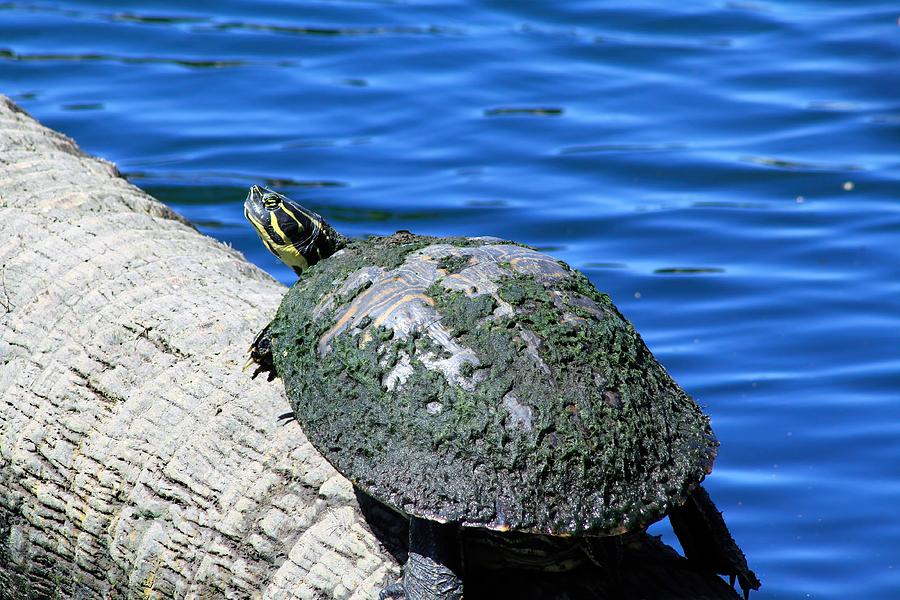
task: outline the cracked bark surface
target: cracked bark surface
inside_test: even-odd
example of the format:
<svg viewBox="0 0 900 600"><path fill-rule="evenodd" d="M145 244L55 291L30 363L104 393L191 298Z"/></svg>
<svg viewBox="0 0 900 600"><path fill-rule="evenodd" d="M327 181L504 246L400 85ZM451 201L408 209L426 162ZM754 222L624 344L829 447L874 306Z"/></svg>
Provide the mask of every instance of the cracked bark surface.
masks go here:
<svg viewBox="0 0 900 600"><path fill-rule="evenodd" d="M42 126L0 95L0 598L146 599L169 598L374 598L383 583L400 577L399 567L363 519L351 486L311 446L296 423L280 426L276 417L289 409L280 385L251 380L241 371L250 340L271 318L286 289L228 247L196 232L186 221L123 179L111 163L84 155L70 139ZM626 559L621 577L634 598L737 598L719 578L699 574L659 541L643 535ZM581 575L518 576L521 597L623 597L607 588L602 572L582 570ZM485 598L508 595L512 579L501 572L482 581Z"/></svg>
<svg viewBox="0 0 900 600"><path fill-rule="evenodd" d="M71 140L40 125L0 96L0 596L86 598L370 598L396 566L361 519L350 484L319 456L296 425L279 426L275 417L289 409L279 385L252 380L241 371L250 339L271 318L285 289L228 247L196 232L183 219L121 178L113 165L84 155Z"/></svg>

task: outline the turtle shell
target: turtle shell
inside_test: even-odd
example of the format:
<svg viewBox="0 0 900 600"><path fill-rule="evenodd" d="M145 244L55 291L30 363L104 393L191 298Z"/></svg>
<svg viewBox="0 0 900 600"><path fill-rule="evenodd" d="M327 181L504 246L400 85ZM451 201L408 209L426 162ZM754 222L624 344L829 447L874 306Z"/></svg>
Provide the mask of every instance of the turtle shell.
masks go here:
<svg viewBox="0 0 900 600"><path fill-rule="evenodd" d="M355 242L308 270L285 297L270 328L274 361L295 414L312 443L344 475L370 495L406 514L462 525L560 535L572 534L613 535L651 524L684 500L691 489L710 471L718 444L700 407L671 378L607 296L565 263L525 246L492 238L432 238L403 233Z"/></svg>

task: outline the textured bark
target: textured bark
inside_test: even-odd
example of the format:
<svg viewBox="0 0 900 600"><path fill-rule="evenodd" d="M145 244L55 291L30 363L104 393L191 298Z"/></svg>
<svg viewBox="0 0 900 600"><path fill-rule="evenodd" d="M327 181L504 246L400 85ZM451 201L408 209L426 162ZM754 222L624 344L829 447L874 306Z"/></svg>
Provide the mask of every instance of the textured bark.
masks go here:
<svg viewBox="0 0 900 600"><path fill-rule="evenodd" d="M85 156L69 139L40 125L0 96L0 596L84 598L246 598L370 598L395 565L361 520L351 486L316 453L295 423L279 427L276 416L288 410L280 385L251 380L241 370L252 335L270 319L286 289L226 246L200 234L178 216L121 178L112 164Z"/></svg>
<svg viewBox="0 0 900 600"><path fill-rule="evenodd" d="M311 446L296 423L279 426L276 416L288 410L281 386L251 379L241 371L252 336L272 317L285 289L233 250L197 232L181 218L121 178L112 164L84 155L68 138L45 128L0 95L0 598L373 598L384 581L399 577L399 569L364 520L351 486ZM621 579L636 598L736 598L720 579L696 573L669 549L645 535L621 566ZM622 597L608 591L609 578L590 571L576 578L551 574L520 590L521 597ZM402 556L403 523L379 534L397 556ZM503 597L508 574L485 578L486 596ZM576 581L583 594L565 592Z"/></svg>

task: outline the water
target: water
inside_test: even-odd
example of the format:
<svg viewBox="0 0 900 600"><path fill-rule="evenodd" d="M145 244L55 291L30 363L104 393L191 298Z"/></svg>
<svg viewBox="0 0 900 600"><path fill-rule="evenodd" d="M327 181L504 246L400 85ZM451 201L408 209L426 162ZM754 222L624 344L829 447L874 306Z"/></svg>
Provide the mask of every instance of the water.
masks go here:
<svg viewBox="0 0 900 600"><path fill-rule="evenodd" d="M181 2L0 2L0 88L43 122L74 137L85 150L115 161L131 180L196 222L203 232L230 243L286 284L294 277L264 251L240 214L247 186L265 181L326 215L344 234L359 235L408 229L421 233L502 236L539 246L584 271L617 302L679 382L705 405L723 445L709 488L765 585L753 598L892 599L900 598L900 276L898 178L900 30L896 3L874 1L766 2L465 2L461 1Z"/></svg>

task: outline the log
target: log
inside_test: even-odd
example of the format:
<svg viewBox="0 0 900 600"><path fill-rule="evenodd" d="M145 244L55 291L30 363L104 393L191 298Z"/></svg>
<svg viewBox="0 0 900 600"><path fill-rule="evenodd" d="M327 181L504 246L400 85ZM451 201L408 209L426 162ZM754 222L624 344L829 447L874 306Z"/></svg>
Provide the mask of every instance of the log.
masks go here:
<svg viewBox="0 0 900 600"><path fill-rule="evenodd" d="M126 181L111 163L84 155L70 139L39 124L8 99L0 95L0 598L374 598L382 585L398 577L403 551L402 528L368 524L353 489L311 446L296 423L280 426L276 416L289 410L280 385L250 379L242 370L249 342L273 314L286 289L227 246L198 233L188 222ZM640 598L736 598L720 578L699 573L655 538L642 535L624 555L621 580ZM590 597L608 596L596 572L576 576L544 575L524 596L551 597L577 579ZM387 511L368 506L369 520Z"/></svg>
<svg viewBox="0 0 900 600"><path fill-rule="evenodd" d="M85 156L71 140L38 124L9 100L0 98L0 590L7 597L122 598L369 598L396 566L362 521L350 484L319 456L297 427L279 427L276 416L289 410L280 387L242 374L248 344L273 315L285 288L226 246L200 234L183 219L124 180L111 163Z"/></svg>

